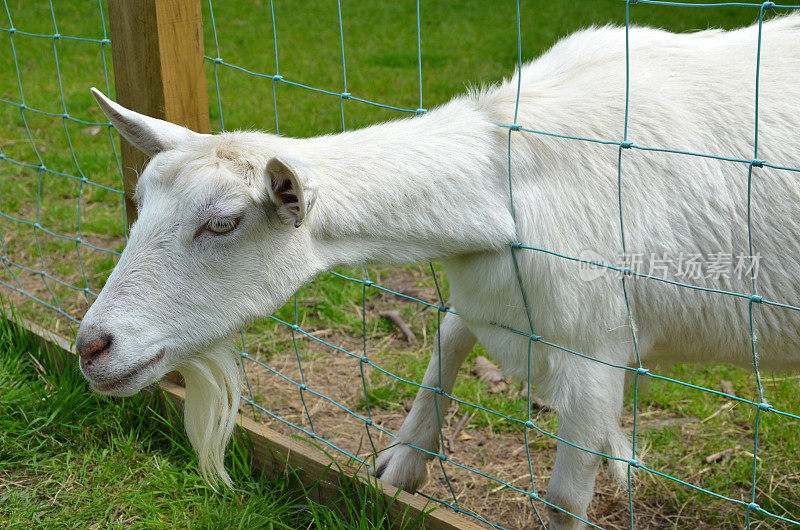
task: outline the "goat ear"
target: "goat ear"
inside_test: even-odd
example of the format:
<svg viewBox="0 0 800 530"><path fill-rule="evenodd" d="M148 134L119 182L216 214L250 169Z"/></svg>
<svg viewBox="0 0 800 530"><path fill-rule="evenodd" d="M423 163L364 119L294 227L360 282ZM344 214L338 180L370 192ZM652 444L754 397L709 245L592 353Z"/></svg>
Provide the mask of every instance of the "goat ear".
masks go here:
<svg viewBox="0 0 800 530"><path fill-rule="evenodd" d="M303 169L302 164L289 164L283 159L273 157L268 162L264 172L265 182L272 200L278 208L278 214L285 223L293 223L295 227L300 227L316 200L316 186L310 176Z"/></svg>
<svg viewBox="0 0 800 530"><path fill-rule="evenodd" d="M200 135L187 128L162 120L146 116L130 110L112 101L93 86L91 92L103 112L120 134L134 146L151 157L160 152L174 148L181 142Z"/></svg>

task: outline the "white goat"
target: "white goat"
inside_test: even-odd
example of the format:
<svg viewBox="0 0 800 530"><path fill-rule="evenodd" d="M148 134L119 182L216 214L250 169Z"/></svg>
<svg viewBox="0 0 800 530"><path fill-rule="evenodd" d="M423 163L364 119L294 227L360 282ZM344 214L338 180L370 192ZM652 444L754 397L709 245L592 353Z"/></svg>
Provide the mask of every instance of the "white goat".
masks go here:
<svg viewBox="0 0 800 530"><path fill-rule="evenodd" d="M449 277L454 314L446 314L423 383L450 392L460 366L477 339L511 375L526 379L529 338L502 328L530 331L510 248L515 241L571 256L600 256L609 264L622 251L617 176L619 146L512 132L510 170L516 216L512 217L509 189L508 129L496 124L514 124L518 77L458 98L425 115L320 138L292 139L249 131L204 135L124 109L94 90L99 105L122 135L152 157L135 190L140 211L123 256L82 323L77 339L83 372L97 392L128 396L177 368L187 383L186 427L206 475L228 481L221 458L233 425L241 389L236 358L224 346L226 338L251 320L275 311L302 285L333 266L441 260ZM747 298L709 293L631 276L626 283L634 327L632 331L619 278L607 273L587 282L577 263L537 251L517 248L516 255L535 333L550 342L616 365L636 366L632 332L643 364L720 360L752 368ZM728 32L714 30L682 35L641 27L630 28L630 105L627 137L638 146L665 147L750 160L754 157L756 26ZM689 255L748 255L748 164L629 148L621 154L622 212L628 254L643 256L645 265ZM607 140L621 141L625 116L625 29L606 27L577 32L522 69L517 122L533 129ZM625 371L535 341L529 371L538 393L559 412L559 438L621 460L608 460L614 477L626 478L631 442L620 426ZM800 302L800 179L797 172L754 166L751 193L753 250L761 256L756 289L765 301ZM800 167L800 15L764 22L761 59L758 158L783 166ZM433 391L421 389L394 445L379 455L375 473L389 482L412 491L425 482L427 456L406 443L437 453L438 435ZM601 458L561 442L547 493L549 502L585 518ZM797 311L755 304L755 331L760 368L800 368L800 316ZM691 284L748 294L753 293L749 274L706 275ZM560 512L550 518L557 527L576 526L579 522ZM438 411L447 410L447 396L439 395Z"/></svg>

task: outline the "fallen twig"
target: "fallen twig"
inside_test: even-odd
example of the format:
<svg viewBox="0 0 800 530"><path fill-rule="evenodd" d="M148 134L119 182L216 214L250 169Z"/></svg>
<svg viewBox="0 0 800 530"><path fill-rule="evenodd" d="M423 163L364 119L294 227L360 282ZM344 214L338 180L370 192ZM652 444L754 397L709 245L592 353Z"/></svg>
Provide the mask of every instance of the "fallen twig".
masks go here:
<svg viewBox="0 0 800 530"><path fill-rule="evenodd" d="M741 450L741 445L737 445L733 448L729 448L719 452L710 455L705 458L706 463L716 462L721 460L725 460L735 455L735 453Z"/></svg>
<svg viewBox="0 0 800 530"><path fill-rule="evenodd" d="M722 413L727 411L734 407L735 403L732 401L728 401L723 404L718 410L709 416L704 419L700 421L701 424L706 422L717 416Z"/></svg>
<svg viewBox="0 0 800 530"><path fill-rule="evenodd" d="M495 493L503 489L508 487L512 484L524 478L529 478L531 474L524 474L507 482L500 485L492 489L489 493Z"/></svg>
<svg viewBox="0 0 800 530"><path fill-rule="evenodd" d="M410 328L402 319L399 312L395 310L380 312L380 316L381 316L389 320L401 331L407 342L412 343L416 342L416 337Z"/></svg>
<svg viewBox="0 0 800 530"><path fill-rule="evenodd" d="M454 441L462 429L474 416L477 411L477 409L472 412L473 413L466 412L457 423L454 428L450 435L447 437L446 441L449 452L454 452Z"/></svg>
<svg viewBox="0 0 800 530"><path fill-rule="evenodd" d="M724 450L710 455L705 458L706 463L710 463L715 462L726 459L734 455L735 449L733 448L729 448Z"/></svg>

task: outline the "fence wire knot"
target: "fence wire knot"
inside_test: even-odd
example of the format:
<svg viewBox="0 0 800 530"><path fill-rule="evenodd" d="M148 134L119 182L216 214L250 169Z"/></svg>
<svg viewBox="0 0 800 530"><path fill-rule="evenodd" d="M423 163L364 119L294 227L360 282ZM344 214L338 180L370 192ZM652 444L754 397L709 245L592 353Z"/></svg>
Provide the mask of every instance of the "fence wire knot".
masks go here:
<svg viewBox="0 0 800 530"><path fill-rule="evenodd" d="M629 466L635 468L639 468L641 467L641 463L637 460L636 459L632 459L628 461Z"/></svg>
<svg viewBox="0 0 800 530"><path fill-rule="evenodd" d="M756 303L762 303L763 301L763 297L759 295L752 295L750 298L751 302Z"/></svg>
<svg viewBox="0 0 800 530"><path fill-rule="evenodd" d="M635 374L644 376L649 375L649 369L644 368L642 367L638 367Z"/></svg>
<svg viewBox="0 0 800 530"><path fill-rule="evenodd" d="M535 428L535 424L531 421L529 420L525 422L525 427L530 429L534 429Z"/></svg>
<svg viewBox="0 0 800 530"><path fill-rule="evenodd" d="M773 2L769 1L762 3L762 6L764 10L772 9L777 5Z"/></svg>
<svg viewBox="0 0 800 530"><path fill-rule="evenodd" d="M752 502L747 505L749 510L761 511L761 509L760 505L754 502Z"/></svg>
<svg viewBox="0 0 800 530"><path fill-rule="evenodd" d="M758 409L762 411L769 411L773 409L773 407L767 403L766 402L762 402L758 404Z"/></svg>
<svg viewBox="0 0 800 530"><path fill-rule="evenodd" d="M758 167L760 168L764 166L765 162L764 160L760 159L753 159L750 164L754 167Z"/></svg>
<svg viewBox="0 0 800 530"><path fill-rule="evenodd" d="M619 144L621 148L628 149L632 148L633 144L633 142L629 141L624 141Z"/></svg>

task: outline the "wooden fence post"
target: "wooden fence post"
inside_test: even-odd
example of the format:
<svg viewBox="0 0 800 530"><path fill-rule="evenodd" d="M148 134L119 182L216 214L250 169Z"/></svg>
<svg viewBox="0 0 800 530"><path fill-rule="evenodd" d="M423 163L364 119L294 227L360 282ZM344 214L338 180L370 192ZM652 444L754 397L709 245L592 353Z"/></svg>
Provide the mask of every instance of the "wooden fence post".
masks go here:
<svg viewBox="0 0 800 530"><path fill-rule="evenodd" d="M204 61L203 30L200 0L108 0L116 96L116 101L126 107L146 115L176 123L202 133L210 132L207 90ZM129 225L136 219L136 207L132 200L138 174L147 163L147 157L122 139L122 158L126 215Z"/></svg>

